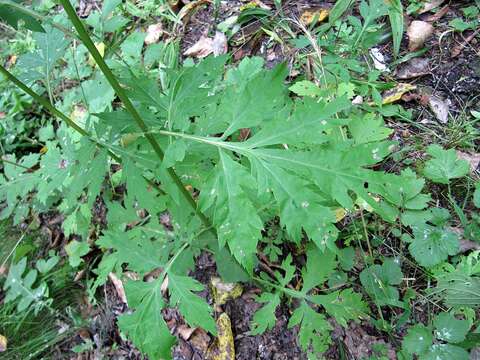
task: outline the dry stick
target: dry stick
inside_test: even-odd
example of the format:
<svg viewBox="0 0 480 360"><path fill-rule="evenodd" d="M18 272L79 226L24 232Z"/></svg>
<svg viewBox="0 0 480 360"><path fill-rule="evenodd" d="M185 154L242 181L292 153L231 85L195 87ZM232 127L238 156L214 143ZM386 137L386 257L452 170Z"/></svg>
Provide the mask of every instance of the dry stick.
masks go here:
<svg viewBox="0 0 480 360"><path fill-rule="evenodd" d="M149 134L147 126L135 108L123 89L98 51L80 19L77 15L69 0L59 0L77 32L80 38L114 90L116 94L122 102L127 110L131 115L141 130L149 143L160 160L163 161L164 153L153 135ZM198 209L197 204L191 194L185 187L179 177L171 167L167 171L168 175L178 188L193 210L207 228L212 228L209 219Z"/></svg>
<svg viewBox="0 0 480 360"><path fill-rule="evenodd" d="M454 58L458 56L462 51L480 32L480 28L479 28L476 30L464 39L464 41L460 44L454 47L451 53L451 56Z"/></svg>

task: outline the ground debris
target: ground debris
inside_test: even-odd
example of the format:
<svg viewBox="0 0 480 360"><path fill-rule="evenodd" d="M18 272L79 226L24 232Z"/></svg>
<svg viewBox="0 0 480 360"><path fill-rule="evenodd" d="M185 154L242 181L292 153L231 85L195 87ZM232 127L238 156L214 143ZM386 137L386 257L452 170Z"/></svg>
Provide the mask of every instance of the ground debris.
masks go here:
<svg viewBox="0 0 480 360"><path fill-rule="evenodd" d="M397 79L406 80L404 79L409 79L425 75L430 72L429 67L429 60L426 58L414 58L404 64L397 69L396 74Z"/></svg>

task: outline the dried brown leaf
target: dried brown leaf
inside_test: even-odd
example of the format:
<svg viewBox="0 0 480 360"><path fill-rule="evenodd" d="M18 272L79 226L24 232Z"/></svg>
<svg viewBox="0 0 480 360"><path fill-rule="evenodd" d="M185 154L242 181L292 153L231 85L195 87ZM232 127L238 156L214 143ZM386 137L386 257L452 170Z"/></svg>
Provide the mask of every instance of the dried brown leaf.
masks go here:
<svg viewBox="0 0 480 360"><path fill-rule="evenodd" d="M190 56L199 58L203 58L209 55L213 52L213 39L208 37L202 36L197 42L184 52L185 57L186 56Z"/></svg>
<svg viewBox="0 0 480 360"><path fill-rule="evenodd" d="M196 329L183 324L181 325L179 325L177 329L178 334L182 339L186 341L189 340L192 335Z"/></svg>
<svg viewBox="0 0 480 360"><path fill-rule="evenodd" d="M422 13L428 12L434 9L442 4L445 0L431 0L426 2L425 2L422 8L419 12L419 14L424 14Z"/></svg>
<svg viewBox="0 0 480 360"><path fill-rule="evenodd" d="M428 101L428 105L429 107L432 111L439 122L444 123L448 123L449 107L448 103L439 97L434 95L430 95Z"/></svg>
<svg viewBox="0 0 480 360"><path fill-rule="evenodd" d="M480 162L480 154L476 153L468 153L460 151L456 151L458 158L468 161L470 165L471 172L473 172L477 170L479 166Z"/></svg>
<svg viewBox="0 0 480 360"><path fill-rule="evenodd" d="M308 25L312 24L315 19L317 19L317 22L321 22L327 18L329 14L329 10L328 9L320 8L314 9L316 8L312 9L308 9L303 12L300 17L300 20L303 24L308 26Z"/></svg>
<svg viewBox="0 0 480 360"><path fill-rule="evenodd" d="M429 73L429 60L425 58L414 58L409 61L397 69L396 75L397 79L403 79L401 80L409 79L425 75Z"/></svg>
<svg viewBox="0 0 480 360"><path fill-rule="evenodd" d="M428 22L435 22L439 20L448 13L449 9L450 9L448 5L445 6L434 14L433 14L429 16L425 19Z"/></svg>
<svg viewBox="0 0 480 360"><path fill-rule="evenodd" d="M127 299L123 285L122 281L113 273L111 271L108 276L110 280L114 286L118 296L119 296L120 300L125 304L127 304Z"/></svg>

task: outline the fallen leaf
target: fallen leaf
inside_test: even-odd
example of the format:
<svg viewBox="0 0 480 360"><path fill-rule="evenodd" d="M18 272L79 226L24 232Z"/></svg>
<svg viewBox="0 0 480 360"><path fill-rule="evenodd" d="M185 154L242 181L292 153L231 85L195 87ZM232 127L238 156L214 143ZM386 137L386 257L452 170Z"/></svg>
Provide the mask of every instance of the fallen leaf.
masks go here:
<svg viewBox="0 0 480 360"><path fill-rule="evenodd" d="M162 24L160 23L159 23L148 26L144 43L147 45L153 44L159 41L161 35L162 35L163 31Z"/></svg>
<svg viewBox="0 0 480 360"><path fill-rule="evenodd" d="M460 240L459 241L459 251L460 253L464 253L471 250L479 250L480 248L480 244L473 241L464 239L464 231L462 228L456 227L448 227L448 229L456 234Z"/></svg>
<svg viewBox="0 0 480 360"><path fill-rule="evenodd" d="M321 8L317 9L308 9L303 12L300 17L300 20L303 24L308 26L308 25L312 24L315 19L318 23L323 21L327 18L329 13L328 9Z"/></svg>
<svg viewBox="0 0 480 360"><path fill-rule="evenodd" d="M226 313L222 313L217 320L217 329L218 335L213 344L209 348L207 352L207 359L212 360L235 360L235 352L233 336L230 319Z"/></svg>
<svg viewBox="0 0 480 360"><path fill-rule="evenodd" d="M407 93L402 96L402 101L406 102L410 102L416 100L416 101L420 101L422 100L422 96L418 94L414 93Z"/></svg>
<svg viewBox="0 0 480 360"><path fill-rule="evenodd" d="M460 151L456 151L458 158L465 160L470 164L470 168L471 172L472 172L476 171L479 167L480 161L480 154L476 153L473 154Z"/></svg>
<svg viewBox="0 0 480 360"><path fill-rule="evenodd" d="M428 99L428 105L434 114L438 121L442 123L448 123L449 108L448 104L443 100L441 98L434 95L430 95Z"/></svg>
<svg viewBox="0 0 480 360"><path fill-rule="evenodd" d="M226 283L222 282L220 278L216 277L212 277L211 282L210 280L215 305L219 306L225 304L229 300L234 299L240 296L243 292L243 288L240 284L234 283Z"/></svg>
<svg viewBox="0 0 480 360"><path fill-rule="evenodd" d="M434 14L431 15L426 18L425 21L430 22L435 22L439 20L444 16L447 14L450 9L448 5L445 6Z"/></svg>
<svg viewBox="0 0 480 360"><path fill-rule="evenodd" d="M226 54L228 50L227 43L227 38L224 33L218 31L217 30L213 39L212 46L214 56L223 55L221 54Z"/></svg>
<svg viewBox="0 0 480 360"><path fill-rule="evenodd" d="M201 356L200 358L205 358L206 352L207 354L209 343L210 345L211 339L209 335L208 335L206 331L200 328L196 328L190 336L189 341L189 345L193 347Z"/></svg>
<svg viewBox="0 0 480 360"><path fill-rule="evenodd" d="M165 294L167 293L169 280L168 276L169 275L165 276L162 282L161 286L161 290L162 294L166 295Z"/></svg>
<svg viewBox="0 0 480 360"><path fill-rule="evenodd" d="M409 38L409 43L408 47L409 51L414 51L419 49L423 47L425 41L429 39L433 33L434 28L431 24L423 21L414 20L410 25L407 30L407 34Z"/></svg>
<svg viewBox="0 0 480 360"><path fill-rule="evenodd" d="M375 48L370 49L370 55L374 63L374 67L378 70L383 71L389 71L389 70L386 64L386 61L384 56L378 48L374 47Z"/></svg>
<svg viewBox="0 0 480 360"><path fill-rule="evenodd" d="M473 32L468 36L465 38L463 42L457 45L452 49L451 54L452 58L453 58L457 57L470 42L479 34L480 30L480 28L479 28Z"/></svg>
<svg viewBox="0 0 480 360"><path fill-rule="evenodd" d="M403 79L401 80L409 79L425 75L429 73L429 60L425 58L414 58L409 61L397 69L396 75L397 79Z"/></svg>
<svg viewBox="0 0 480 360"><path fill-rule="evenodd" d="M442 4L445 0L433 0L425 2L422 8L418 13L421 14L428 12L434 9Z"/></svg>
<svg viewBox="0 0 480 360"><path fill-rule="evenodd" d="M480 244L477 243L470 240L461 239L460 242L459 249L460 253L464 253L470 250L479 250L480 248Z"/></svg>
<svg viewBox="0 0 480 360"><path fill-rule="evenodd" d="M394 88L389 90L385 91L382 97L382 104L390 104L397 101L401 99L404 94L417 88L416 87L416 86L406 83L398 83Z"/></svg>
<svg viewBox="0 0 480 360"><path fill-rule="evenodd" d="M17 55L13 55L9 56L7 61L6 64L6 68L10 68L12 66L16 64L18 58Z"/></svg>
<svg viewBox="0 0 480 360"><path fill-rule="evenodd" d="M2 352L6 351L8 342L6 337L0 334L0 352Z"/></svg>
<svg viewBox="0 0 480 360"><path fill-rule="evenodd" d="M182 339L186 341L189 340L192 335L196 329L183 324L182 324L178 326L177 330L178 334Z"/></svg>
<svg viewBox="0 0 480 360"><path fill-rule="evenodd" d="M127 304L127 299L123 285L122 281L113 273L111 271L108 276L110 280L114 286L118 296L124 304Z"/></svg>
<svg viewBox="0 0 480 360"><path fill-rule="evenodd" d="M186 56L191 56L199 58L203 58L209 55L213 52L213 39L208 37L202 36L197 42L184 52L185 57Z"/></svg>

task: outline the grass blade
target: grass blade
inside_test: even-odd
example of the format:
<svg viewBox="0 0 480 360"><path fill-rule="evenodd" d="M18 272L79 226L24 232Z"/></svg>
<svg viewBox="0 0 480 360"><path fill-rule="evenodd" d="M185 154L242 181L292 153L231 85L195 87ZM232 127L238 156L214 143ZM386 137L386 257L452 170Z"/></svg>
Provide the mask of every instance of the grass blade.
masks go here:
<svg viewBox="0 0 480 360"><path fill-rule="evenodd" d="M400 0L387 0L388 8L388 14L392 31L393 39L393 44L394 54L396 58L399 53L401 43L403 35L404 28L403 13L403 6Z"/></svg>

